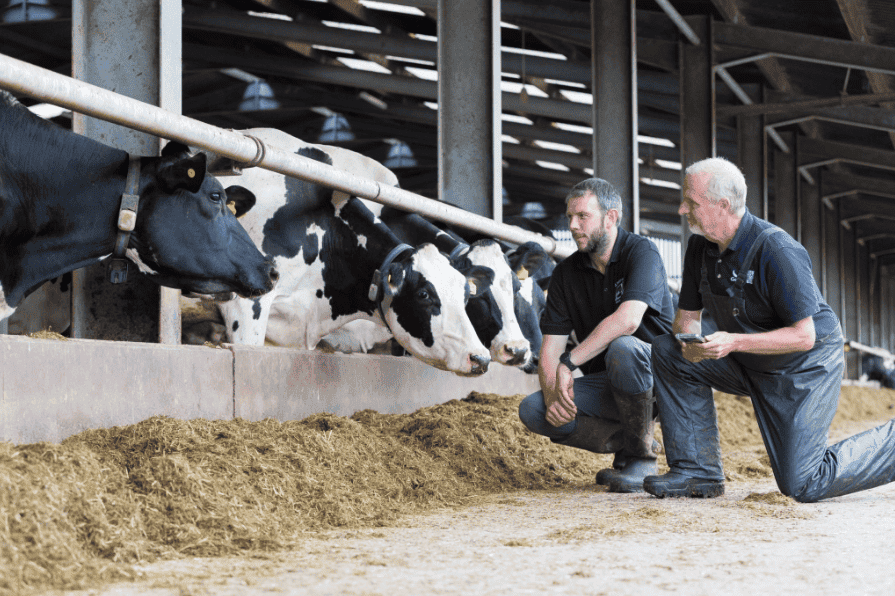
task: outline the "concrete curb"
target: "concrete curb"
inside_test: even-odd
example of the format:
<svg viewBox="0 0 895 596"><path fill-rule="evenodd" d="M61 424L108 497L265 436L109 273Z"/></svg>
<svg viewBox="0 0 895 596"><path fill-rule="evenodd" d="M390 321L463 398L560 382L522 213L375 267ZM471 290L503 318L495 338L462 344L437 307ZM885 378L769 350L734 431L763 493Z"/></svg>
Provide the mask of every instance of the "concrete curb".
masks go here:
<svg viewBox="0 0 895 596"><path fill-rule="evenodd" d="M0 440L20 444L44 441L58 442L83 430L133 424L158 414L182 419L230 419L237 416L256 421L270 416L280 420L300 419L321 411L346 416L365 408L384 413L408 413L423 407L465 397L471 390L508 395L531 393L539 388L537 376L504 366L493 366L484 377L466 378L434 369L410 357L330 354L304 350L228 346L224 349L91 340L53 340L1 335L0 348Z"/></svg>

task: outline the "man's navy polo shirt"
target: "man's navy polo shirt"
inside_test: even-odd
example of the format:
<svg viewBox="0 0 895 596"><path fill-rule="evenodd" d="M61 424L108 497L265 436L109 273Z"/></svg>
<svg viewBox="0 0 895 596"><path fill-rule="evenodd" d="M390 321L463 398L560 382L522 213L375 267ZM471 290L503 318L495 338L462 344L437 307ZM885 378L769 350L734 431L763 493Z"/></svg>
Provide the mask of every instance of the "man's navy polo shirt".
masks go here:
<svg viewBox="0 0 895 596"><path fill-rule="evenodd" d="M636 300L646 303L648 307L640 325L633 335L650 344L654 337L671 332L674 314L664 265L656 245L647 238L620 229L604 276L592 265L588 254L578 251L558 264L552 275L548 291L546 307L541 319L540 328L544 335L569 335L573 330L578 341L583 341L605 317L615 312L623 301ZM606 370L605 351L581 366L586 375Z"/></svg>
<svg viewBox="0 0 895 596"><path fill-rule="evenodd" d="M804 247L786 233L778 233L770 236L755 256L744 287L747 316L752 323L767 330L775 330L795 323L810 316L814 319L816 336L821 339L839 328L839 320L824 300L813 275L810 257ZM748 251L758 234L772 224L751 214L747 209L729 247L720 255L718 245L699 235L691 235L685 256L679 308L689 311L700 311L703 307L703 301L699 290L702 264L704 255L710 289L715 295L728 296L727 289L732 287Z"/></svg>

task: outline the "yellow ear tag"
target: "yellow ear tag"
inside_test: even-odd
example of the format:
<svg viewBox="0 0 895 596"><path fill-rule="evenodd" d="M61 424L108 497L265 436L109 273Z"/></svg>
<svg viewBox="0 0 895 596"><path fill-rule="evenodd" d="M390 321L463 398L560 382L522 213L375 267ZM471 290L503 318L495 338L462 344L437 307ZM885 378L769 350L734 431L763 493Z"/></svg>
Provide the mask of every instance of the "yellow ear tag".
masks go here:
<svg viewBox="0 0 895 596"><path fill-rule="evenodd" d="M387 283L390 285L392 284L391 279L392 277L390 273L387 279Z"/></svg>
<svg viewBox="0 0 895 596"><path fill-rule="evenodd" d="M471 280L468 281L468 282L470 289L470 294L471 296L475 296L477 292L477 288L475 283Z"/></svg>
<svg viewBox="0 0 895 596"><path fill-rule="evenodd" d="M231 201L227 203L227 207L235 216L236 214L236 207L235 202Z"/></svg>
<svg viewBox="0 0 895 596"><path fill-rule="evenodd" d="M196 173L194 169L190 168L187 172L188 177L192 179L193 178L196 176Z"/></svg>
<svg viewBox="0 0 895 596"><path fill-rule="evenodd" d="M520 267L519 271L517 272L517 276L520 281L523 281L529 277L529 273L527 269L523 266L524 267Z"/></svg>

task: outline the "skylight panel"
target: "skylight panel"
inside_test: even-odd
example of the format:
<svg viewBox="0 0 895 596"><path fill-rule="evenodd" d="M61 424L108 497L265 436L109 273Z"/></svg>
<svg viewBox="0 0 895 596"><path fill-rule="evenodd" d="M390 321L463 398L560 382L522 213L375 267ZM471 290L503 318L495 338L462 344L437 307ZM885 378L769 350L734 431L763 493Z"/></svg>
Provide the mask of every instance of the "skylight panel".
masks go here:
<svg viewBox="0 0 895 596"><path fill-rule="evenodd" d="M438 74L437 70L428 69L424 69L415 67L408 66L404 69L410 73L421 79L432 81L438 81Z"/></svg>
<svg viewBox="0 0 895 596"><path fill-rule="evenodd" d="M527 117L514 114L502 113L501 116L502 120L521 124L532 125L535 123Z"/></svg>
<svg viewBox="0 0 895 596"><path fill-rule="evenodd" d="M510 93L521 93L523 87L522 83L518 83L513 81L501 81L501 90ZM536 86L526 84L525 88L529 96L542 97L550 97Z"/></svg>
<svg viewBox="0 0 895 596"><path fill-rule="evenodd" d="M398 13L425 16L425 13L416 7L392 4L390 3L372 0L360 0L360 2L363 6L374 9Z"/></svg>
<svg viewBox="0 0 895 596"><path fill-rule="evenodd" d="M593 103L593 98L592 94L588 93L581 92L568 90L564 89L560 89L560 93L569 100L573 102L578 103L592 105Z"/></svg>
<svg viewBox="0 0 895 596"><path fill-rule="evenodd" d="M328 46L312 44L312 48L319 50L323 50L332 52L337 53L341 53L350 55L354 55L354 51L346 49Z"/></svg>
<svg viewBox="0 0 895 596"><path fill-rule="evenodd" d="M433 36L419 33L412 33L411 35L416 39L424 41L437 42L437 36Z"/></svg>
<svg viewBox="0 0 895 596"><path fill-rule="evenodd" d="M338 60L347 66L353 69L386 74L391 74L391 71L379 64L371 61L352 58L339 57Z"/></svg>
<svg viewBox="0 0 895 596"><path fill-rule="evenodd" d="M371 26L348 23L329 21L321 21L325 26L355 31L382 34L380 30Z"/></svg>
<svg viewBox="0 0 895 596"><path fill-rule="evenodd" d="M579 83L575 82L558 80L554 79L545 79L545 83L551 84L567 86L578 88L586 89L586 85Z"/></svg>
<svg viewBox="0 0 895 596"><path fill-rule="evenodd" d="M556 163L551 162L539 161L535 161L536 164L543 168L561 171L566 171L567 173L571 169L564 165Z"/></svg>
<svg viewBox="0 0 895 596"><path fill-rule="evenodd" d="M28 108L34 114L44 119L51 119L59 116L69 111L65 108L46 103L42 103L40 104L36 104Z"/></svg>
<svg viewBox="0 0 895 596"><path fill-rule="evenodd" d="M661 167L677 170L682 170L682 164L678 162L668 161L669 160L656 159L655 163Z"/></svg>
<svg viewBox="0 0 895 596"><path fill-rule="evenodd" d="M592 127L583 125L571 124L559 122L554 122L553 126L562 130L590 135L594 132Z"/></svg>
<svg viewBox="0 0 895 596"><path fill-rule="evenodd" d="M547 141L539 140L535 140L534 144L543 148L551 150L562 151L570 153L580 153L579 149L571 145Z"/></svg>
<svg viewBox="0 0 895 596"><path fill-rule="evenodd" d="M640 178L641 182L648 185L667 188L680 190L681 186L678 184L673 182L655 179L645 178Z"/></svg>
<svg viewBox="0 0 895 596"><path fill-rule="evenodd" d="M502 134L502 141L505 142L513 144L520 144L520 141L517 139L508 135Z"/></svg>
<svg viewBox="0 0 895 596"><path fill-rule="evenodd" d="M389 60L400 62L404 62L421 65L435 67L435 62L430 61L404 57L387 55L386 58Z"/></svg>
<svg viewBox="0 0 895 596"><path fill-rule="evenodd" d="M668 147L673 147L675 146L673 142L667 139L659 138L643 135L638 135L637 139L639 143L651 144L654 145Z"/></svg>
<svg viewBox="0 0 895 596"><path fill-rule="evenodd" d="M266 18L270 19L288 21L293 21L293 18L287 15L276 13L266 12L248 11L248 15L256 17Z"/></svg>
<svg viewBox="0 0 895 596"><path fill-rule="evenodd" d="M500 23L501 27L517 30L520 29L518 26L502 21Z"/></svg>
<svg viewBox="0 0 895 596"><path fill-rule="evenodd" d="M521 54L528 56L533 56L553 59L566 61L567 57L562 54L551 52L547 52L535 50L517 48L506 46L501 46L501 50L508 53Z"/></svg>

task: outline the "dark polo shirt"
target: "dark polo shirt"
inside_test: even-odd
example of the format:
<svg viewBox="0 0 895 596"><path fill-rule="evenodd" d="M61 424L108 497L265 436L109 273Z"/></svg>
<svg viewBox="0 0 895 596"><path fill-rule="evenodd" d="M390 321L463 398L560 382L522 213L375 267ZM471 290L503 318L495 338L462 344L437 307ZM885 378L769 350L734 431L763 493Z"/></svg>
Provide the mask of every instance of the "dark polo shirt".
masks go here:
<svg viewBox="0 0 895 596"><path fill-rule="evenodd" d="M646 303L648 307L640 325L633 335L650 344L654 337L671 332L674 314L664 265L656 245L646 238L620 229L604 276L591 263L588 254L576 252L558 264L552 275L548 291L546 307L541 319L540 328L544 335L569 335L573 330L578 341L583 341L603 319L616 311L623 301L636 300ZM601 372L606 369L605 351L580 367L585 374Z"/></svg>
<svg viewBox="0 0 895 596"><path fill-rule="evenodd" d="M747 317L756 325L769 331L788 326L809 316L813 318L817 337L825 337L839 328L839 320L824 300L813 275L811 261L806 249L787 233L777 233L770 236L756 255L749 271L744 289ZM746 254L759 233L772 224L751 214L747 209L730 246L720 254L718 245L699 235L691 236L686 250L679 308L689 311L700 311L704 307L700 290L701 267L704 257L710 289L716 295L727 296L741 270Z"/></svg>

